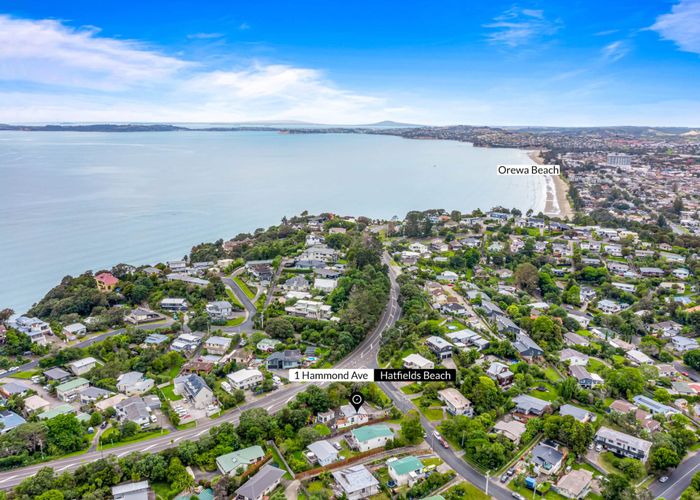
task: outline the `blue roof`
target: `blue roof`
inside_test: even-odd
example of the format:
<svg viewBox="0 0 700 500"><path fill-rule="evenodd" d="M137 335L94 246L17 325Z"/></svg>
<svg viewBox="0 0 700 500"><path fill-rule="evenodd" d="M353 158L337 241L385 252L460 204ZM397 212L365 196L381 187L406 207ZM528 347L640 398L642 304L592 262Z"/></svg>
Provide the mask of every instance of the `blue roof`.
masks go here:
<svg viewBox="0 0 700 500"><path fill-rule="evenodd" d="M12 429L27 422L25 419L19 415L9 410L0 411L0 422L4 426L0 432L7 432Z"/></svg>

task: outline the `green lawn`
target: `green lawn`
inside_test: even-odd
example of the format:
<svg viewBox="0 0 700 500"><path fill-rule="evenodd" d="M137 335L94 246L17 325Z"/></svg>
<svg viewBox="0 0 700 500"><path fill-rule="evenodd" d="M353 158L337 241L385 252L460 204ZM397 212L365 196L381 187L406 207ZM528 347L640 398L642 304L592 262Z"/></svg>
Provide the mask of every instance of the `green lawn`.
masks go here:
<svg viewBox="0 0 700 500"><path fill-rule="evenodd" d="M551 367L547 367L543 370L547 378L550 382L556 382L561 379L560 378L559 374Z"/></svg>
<svg viewBox="0 0 700 500"><path fill-rule="evenodd" d="M226 324L227 327L240 325L241 324L245 321L245 316L240 316L227 321Z"/></svg>
<svg viewBox="0 0 700 500"><path fill-rule="evenodd" d="M332 498L333 492L325 487L322 481L315 480L306 485L307 489L310 495L315 495L319 498Z"/></svg>
<svg viewBox="0 0 700 500"><path fill-rule="evenodd" d="M177 401L182 399L182 396L174 393L174 389L172 385L170 385L161 389L162 392L167 399L171 401Z"/></svg>
<svg viewBox="0 0 700 500"><path fill-rule="evenodd" d="M418 383L412 383L401 388L401 390L404 394L411 395L419 393L422 391L422 385Z"/></svg>
<svg viewBox="0 0 700 500"><path fill-rule="evenodd" d="M431 421L438 421L442 420L443 416L443 410L434 408L425 408L427 409L420 408L420 411Z"/></svg>
<svg viewBox="0 0 700 500"><path fill-rule="evenodd" d="M255 292L251 290L247 284L239 277L235 277L234 279L233 277L234 282L238 285L248 298L252 300L255 296Z"/></svg>
<svg viewBox="0 0 700 500"><path fill-rule="evenodd" d="M442 464L443 462L440 458L436 457L430 457L432 458L422 459L421 461L425 467L433 465L438 466Z"/></svg>
<svg viewBox="0 0 700 500"><path fill-rule="evenodd" d="M528 499L533 498L533 491L527 488L523 487L517 487L514 480L511 480L508 484L508 488L521 494L524 498ZM536 495L540 498L543 498L547 500L565 500L566 497L562 496L550 489L545 495Z"/></svg>
<svg viewBox="0 0 700 500"><path fill-rule="evenodd" d="M467 493L461 498L467 498L471 500L489 500L491 497L487 495L474 485L467 482L463 482L448 489L446 493L450 493L456 490L458 490L461 494L462 492Z"/></svg>
<svg viewBox="0 0 700 500"><path fill-rule="evenodd" d="M226 292L230 300L234 305L238 306L242 309L244 309L244 307L230 288L226 288Z"/></svg>
<svg viewBox="0 0 700 500"><path fill-rule="evenodd" d="M286 471L283 477L283 479L292 480L293 478L291 474L285 469L284 463L282 459L277 451L274 447L270 447L269 450L271 452L273 460L276 462L280 469L284 470Z"/></svg>
<svg viewBox="0 0 700 500"><path fill-rule="evenodd" d="M558 396L555 389L551 385L547 384L540 384L548 389L544 391L535 390L530 393L531 396L535 397L551 402L555 400Z"/></svg>
<svg viewBox="0 0 700 500"><path fill-rule="evenodd" d="M602 362L598 360L593 358L589 358L587 366L588 370L595 373L599 373L603 370L607 368L605 364Z"/></svg>
<svg viewBox="0 0 700 500"><path fill-rule="evenodd" d="M31 370L27 371L19 372L10 376L10 378L23 379L29 379L34 376L39 374L40 372L36 370Z"/></svg>
<svg viewBox="0 0 700 500"><path fill-rule="evenodd" d="M445 327L445 331L448 332L461 330L466 328L466 325L458 321L453 321L446 322L443 326Z"/></svg>
<svg viewBox="0 0 700 500"><path fill-rule="evenodd" d="M322 424L318 424L313 428L322 436L327 436L331 434L331 431L326 425Z"/></svg>
<svg viewBox="0 0 700 500"><path fill-rule="evenodd" d="M145 441L158 436L165 435L169 434L170 431L166 429L140 433L132 439L119 441L114 443L101 444L99 447L100 450L105 450L118 447L126 444L130 444Z"/></svg>
<svg viewBox="0 0 700 500"><path fill-rule="evenodd" d="M156 495L156 500L168 500L172 497L168 494L170 493L170 486L168 483L158 482L151 482L150 485Z"/></svg>

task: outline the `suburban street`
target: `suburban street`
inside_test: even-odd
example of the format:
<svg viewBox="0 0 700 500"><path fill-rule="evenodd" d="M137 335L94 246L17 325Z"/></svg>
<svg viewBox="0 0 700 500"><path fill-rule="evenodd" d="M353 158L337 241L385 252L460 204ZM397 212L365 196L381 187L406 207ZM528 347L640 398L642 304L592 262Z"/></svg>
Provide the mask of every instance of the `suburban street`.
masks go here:
<svg viewBox="0 0 700 500"><path fill-rule="evenodd" d="M660 483L657 479L649 486L649 490L652 494L654 498L663 498L669 500L680 498L683 491L689 486L694 474L700 470L700 453L695 453L691 455L669 474L669 480L665 483Z"/></svg>
<svg viewBox="0 0 700 500"><path fill-rule="evenodd" d="M237 424L241 412L255 408L263 408L272 414L285 407L296 395L307 387L305 384L288 384L282 388L238 407L215 419L199 422L197 427L175 431L168 434L143 441L112 448L107 452L94 450L78 455L11 470L0 473L0 488L12 488L44 467L51 467L58 472L75 468L85 463L91 462L110 454L120 457L133 452L155 452L175 446L182 440L195 440L211 428L226 422ZM355 350L338 364L337 368L354 368L375 366L381 336L383 332L394 324L400 315L400 308L398 304L398 288L393 271L390 270L391 288L389 303L375 328ZM252 325L252 317L256 308L232 280L224 282L231 287L234 293L239 292L244 296L236 295L251 313L248 319ZM115 335L116 331L104 335ZM389 258L385 256L385 263ZM97 341L95 337L91 342Z"/></svg>

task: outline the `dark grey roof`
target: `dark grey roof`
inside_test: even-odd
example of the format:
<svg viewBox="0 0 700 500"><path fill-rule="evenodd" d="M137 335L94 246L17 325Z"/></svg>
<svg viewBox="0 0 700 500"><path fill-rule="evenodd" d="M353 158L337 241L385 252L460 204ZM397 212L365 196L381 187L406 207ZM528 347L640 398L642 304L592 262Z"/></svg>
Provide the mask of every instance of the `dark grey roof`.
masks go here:
<svg viewBox="0 0 700 500"><path fill-rule="evenodd" d="M235 491L236 494L247 498L256 499L267 489L281 479L285 472L280 469L269 464L266 464L250 479Z"/></svg>

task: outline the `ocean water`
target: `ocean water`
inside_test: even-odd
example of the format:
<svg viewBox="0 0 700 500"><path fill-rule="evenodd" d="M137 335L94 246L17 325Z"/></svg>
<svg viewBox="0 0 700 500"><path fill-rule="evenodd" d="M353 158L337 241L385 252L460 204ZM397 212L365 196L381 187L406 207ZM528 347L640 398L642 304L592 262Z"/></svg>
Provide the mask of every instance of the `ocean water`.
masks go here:
<svg viewBox="0 0 700 500"><path fill-rule="evenodd" d="M544 207L544 178L496 176L497 164L531 163L524 150L475 148L469 144L450 141L408 140L396 137L346 134L288 135L271 132L198 132L102 133L0 131L0 306L23 312L66 275L111 267L115 263L147 264L183 257L192 245L266 227L303 210L380 217L404 216L408 210L435 208L468 210L499 205L539 211Z"/></svg>

